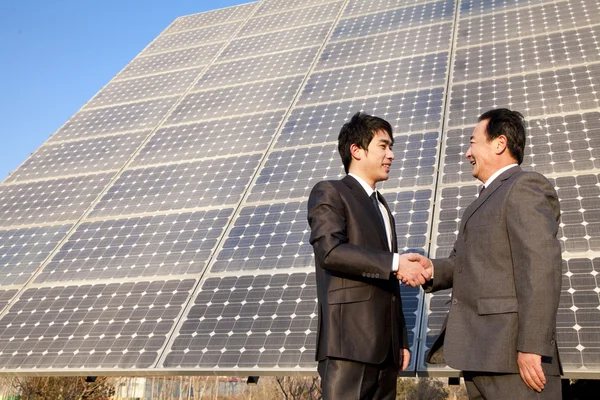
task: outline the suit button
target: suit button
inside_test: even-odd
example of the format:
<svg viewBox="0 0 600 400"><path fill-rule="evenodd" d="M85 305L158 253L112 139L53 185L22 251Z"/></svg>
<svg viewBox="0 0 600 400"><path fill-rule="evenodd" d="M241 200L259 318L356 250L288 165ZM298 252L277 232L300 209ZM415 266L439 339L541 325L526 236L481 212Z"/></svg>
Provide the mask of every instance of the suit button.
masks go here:
<svg viewBox="0 0 600 400"><path fill-rule="evenodd" d="M375 275L375 278L379 278L379 274L377 272Z"/></svg>
<svg viewBox="0 0 600 400"><path fill-rule="evenodd" d="M462 273L463 270L462 267L459 267L458 270L459 273Z"/></svg>
<svg viewBox="0 0 600 400"><path fill-rule="evenodd" d="M452 302L453 306L454 305L458 304L458 300L457 299L453 299Z"/></svg>
<svg viewBox="0 0 600 400"><path fill-rule="evenodd" d="M392 302L395 302L396 300L396 296L392 296Z"/></svg>
<svg viewBox="0 0 600 400"><path fill-rule="evenodd" d="M551 345L555 345L555 341L553 340L551 340L550 343Z"/></svg>

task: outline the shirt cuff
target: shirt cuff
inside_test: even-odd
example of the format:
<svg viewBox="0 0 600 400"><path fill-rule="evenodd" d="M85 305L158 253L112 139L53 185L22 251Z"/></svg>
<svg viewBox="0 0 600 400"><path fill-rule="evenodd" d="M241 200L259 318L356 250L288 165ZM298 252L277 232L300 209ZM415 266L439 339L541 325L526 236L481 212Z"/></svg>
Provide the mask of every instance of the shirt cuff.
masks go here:
<svg viewBox="0 0 600 400"><path fill-rule="evenodd" d="M398 253L394 253L393 257L392 272L397 272L398 270L399 255Z"/></svg>

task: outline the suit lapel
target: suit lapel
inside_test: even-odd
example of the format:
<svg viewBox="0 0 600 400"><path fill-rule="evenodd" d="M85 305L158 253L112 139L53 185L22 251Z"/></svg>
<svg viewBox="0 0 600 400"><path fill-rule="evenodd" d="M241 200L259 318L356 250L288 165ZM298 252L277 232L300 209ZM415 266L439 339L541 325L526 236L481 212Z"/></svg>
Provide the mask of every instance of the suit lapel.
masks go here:
<svg viewBox="0 0 600 400"><path fill-rule="evenodd" d="M385 227L381 225L380 218L378 216L371 200L367 195L364 189L357 180L348 175L342 179L342 182L350 188L352 193L359 201L363 207L367 217L376 227L382 242L385 246L385 248L389 248ZM387 204L385 204L387 210Z"/></svg>
<svg viewBox="0 0 600 400"><path fill-rule="evenodd" d="M474 213L478 208L482 206L489 197L509 178L514 174L521 171L521 167L513 167L504 172L500 175L484 190L483 194L470 204L465 211L462 217L460 233L464 233L464 229L468 220Z"/></svg>

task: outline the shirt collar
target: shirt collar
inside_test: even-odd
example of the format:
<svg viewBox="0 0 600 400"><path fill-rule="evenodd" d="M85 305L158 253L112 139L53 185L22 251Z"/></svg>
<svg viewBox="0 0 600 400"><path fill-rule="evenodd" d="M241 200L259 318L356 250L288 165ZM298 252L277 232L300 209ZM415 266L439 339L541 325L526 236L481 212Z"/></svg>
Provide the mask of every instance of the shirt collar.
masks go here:
<svg viewBox="0 0 600 400"><path fill-rule="evenodd" d="M361 178L358 176L352 173L348 173L348 174L358 181L365 191L368 197L369 197L373 194L372 193L376 191L376 189L374 190Z"/></svg>
<svg viewBox="0 0 600 400"><path fill-rule="evenodd" d="M500 175L507 170L516 166L518 166L519 165L515 163L506 166L498 170L485 182L484 187L486 188Z"/></svg>

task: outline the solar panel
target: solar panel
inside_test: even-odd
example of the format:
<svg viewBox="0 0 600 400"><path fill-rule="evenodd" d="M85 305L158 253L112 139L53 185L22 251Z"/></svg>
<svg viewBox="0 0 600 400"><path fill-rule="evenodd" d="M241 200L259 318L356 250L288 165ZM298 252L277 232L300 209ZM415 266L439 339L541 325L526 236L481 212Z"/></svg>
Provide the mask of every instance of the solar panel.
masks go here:
<svg viewBox="0 0 600 400"><path fill-rule="evenodd" d="M395 158L389 180L378 185L395 215L399 249L442 257L451 251L462 212L477 196L477 184L464 157L477 116L492 107L509 107L525 113L529 135L523 168L545 173L557 189L563 213L558 237L563 249L563 288L557 328L559 351L568 378L600 373L600 290L597 279L600 263L600 99L596 90L600 85L600 8L595 0L263 0L178 18L26 160L0 186L0 373L19 374L260 374L315 373L316 319L316 290L313 255L306 218L306 200L315 182L345 175L336 148L340 126L359 110L385 118L393 125ZM406 374L457 375L450 367L427 365L423 356L440 329L448 309L449 291L425 296L421 290L401 286L402 298L413 358Z"/></svg>

